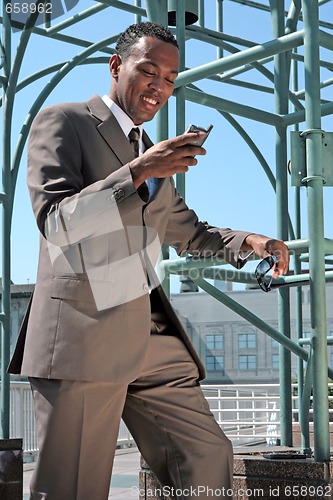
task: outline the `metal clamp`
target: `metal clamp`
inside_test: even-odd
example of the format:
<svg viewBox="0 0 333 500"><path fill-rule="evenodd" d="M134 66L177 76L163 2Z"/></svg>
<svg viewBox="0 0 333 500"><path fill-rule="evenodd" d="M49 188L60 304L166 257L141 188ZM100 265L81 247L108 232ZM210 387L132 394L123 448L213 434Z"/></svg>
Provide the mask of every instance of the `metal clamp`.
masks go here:
<svg viewBox="0 0 333 500"><path fill-rule="evenodd" d="M291 159L288 168L291 174L291 185L294 186L300 187L305 185L312 180L322 179L323 185L329 186L333 186L333 171L332 167L333 161L333 132L325 132L319 129L309 129L302 132L295 131L291 131ZM322 140L322 175L308 176L306 157L306 138L312 134L321 134Z"/></svg>

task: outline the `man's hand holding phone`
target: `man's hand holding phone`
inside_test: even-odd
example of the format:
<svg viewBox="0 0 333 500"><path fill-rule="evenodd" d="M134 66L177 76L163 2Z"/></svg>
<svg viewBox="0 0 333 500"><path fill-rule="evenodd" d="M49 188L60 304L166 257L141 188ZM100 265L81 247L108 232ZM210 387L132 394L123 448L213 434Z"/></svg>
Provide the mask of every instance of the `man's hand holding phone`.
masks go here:
<svg viewBox="0 0 333 500"><path fill-rule="evenodd" d="M136 188L148 178L164 178L169 177L175 174L187 172L191 166L197 165L198 161L195 155L205 155L206 152L202 145L213 127L211 124L207 129L191 125L183 134L176 137L162 141L154 145L145 151L145 153L130 162L130 167L134 184ZM187 136L187 133L191 135L190 140Z"/></svg>
<svg viewBox="0 0 333 500"><path fill-rule="evenodd" d="M191 145L198 146L203 146L203 145L211 131L213 127L212 123L206 128L200 127L192 124L188 126L184 133L202 132L206 134L202 137L202 138L190 143L187 144Z"/></svg>

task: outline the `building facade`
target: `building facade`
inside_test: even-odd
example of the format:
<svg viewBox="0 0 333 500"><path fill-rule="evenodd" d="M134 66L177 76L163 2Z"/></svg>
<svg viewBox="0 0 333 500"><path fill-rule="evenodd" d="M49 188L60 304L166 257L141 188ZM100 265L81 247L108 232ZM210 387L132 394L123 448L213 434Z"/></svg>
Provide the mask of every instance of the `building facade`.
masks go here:
<svg viewBox="0 0 333 500"><path fill-rule="evenodd" d="M279 343L221 303L203 291L190 291L191 287L187 286L184 293L172 294L171 301L206 367L207 373L206 382L222 384L231 383L279 383ZM267 294L258 288L235 291L225 290L226 294L271 326L278 331L278 292L274 289ZM302 291L302 317L303 337L309 337L311 329L310 302L310 293L309 286L303 286ZM328 283L326 287L327 301L327 336L333 336L333 283ZM297 342L295 306L295 288L290 288L290 295L291 339ZM297 381L297 356L291 354L292 380ZM333 347L328 345L328 364L333 367Z"/></svg>

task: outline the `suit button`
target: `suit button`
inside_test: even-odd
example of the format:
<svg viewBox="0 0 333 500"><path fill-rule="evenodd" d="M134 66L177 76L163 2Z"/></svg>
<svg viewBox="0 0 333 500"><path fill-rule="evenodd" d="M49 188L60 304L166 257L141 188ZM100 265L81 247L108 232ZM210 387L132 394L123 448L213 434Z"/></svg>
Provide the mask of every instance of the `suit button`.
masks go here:
<svg viewBox="0 0 333 500"><path fill-rule="evenodd" d="M146 216L150 214L150 213L149 209L145 209L144 214Z"/></svg>
<svg viewBox="0 0 333 500"><path fill-rule="evenodd" d="M124 195L124 191L122 189L118 189L118 190L114 192L115 199L117 200L123 197Z"/></svg>
<svg viewBox="0 0 333 500"><path fill-rule="evenodd" d="M145 293L149 293L149 288L147 284L144 284L143 287L143 289Z"/></svg>

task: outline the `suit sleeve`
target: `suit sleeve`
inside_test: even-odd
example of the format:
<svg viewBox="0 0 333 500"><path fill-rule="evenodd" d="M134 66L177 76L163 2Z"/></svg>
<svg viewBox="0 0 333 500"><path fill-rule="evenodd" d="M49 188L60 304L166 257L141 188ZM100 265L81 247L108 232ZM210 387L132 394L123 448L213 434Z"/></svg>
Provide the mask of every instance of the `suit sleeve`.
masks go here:
<svg viewBox="0 0 333 500"><path fill-rule="evenodd" d="M107 230L117 230L121 224L121 215L142 206L144 202L135 188L128 164L120 165L104 178L88 185L83 170L83 161L82 146L75 127L67 113L61 107L53 106L43 110L35 119L31 129L28 147L28 164L27 177L32 205L40 232L52 243L58 246L72 244L97 234L101 234ZM96 150L96 169L99 168L99 156Z"/></svg>
<svg viewBox="0 0 333 500"><path fill-rule="evenodd" d="M252 233L228 228L220 228L210 225L206 222L201 222L194 211L188 208L181 196L180 196L174 188L174 201L169 216L169 221L166 233L165 242L176 249L178 255L182 256L188 253L195 257L204 258L217 257L239 269L248 261L240 256L240 248L246 237Z"/></svg>

